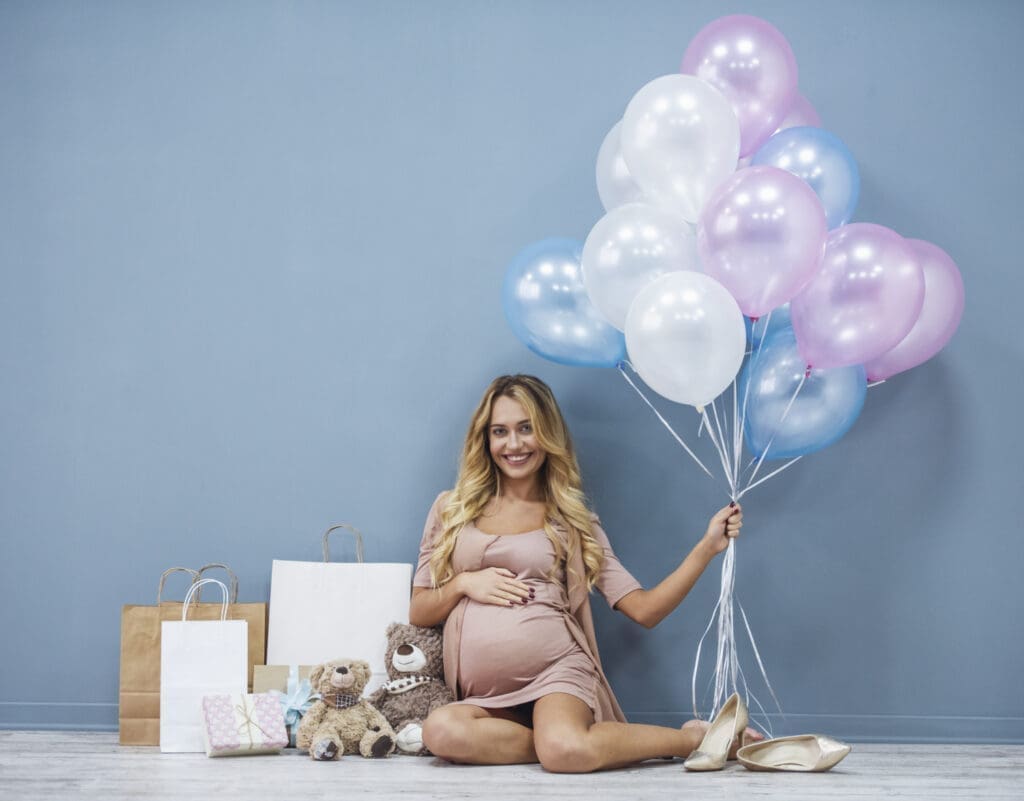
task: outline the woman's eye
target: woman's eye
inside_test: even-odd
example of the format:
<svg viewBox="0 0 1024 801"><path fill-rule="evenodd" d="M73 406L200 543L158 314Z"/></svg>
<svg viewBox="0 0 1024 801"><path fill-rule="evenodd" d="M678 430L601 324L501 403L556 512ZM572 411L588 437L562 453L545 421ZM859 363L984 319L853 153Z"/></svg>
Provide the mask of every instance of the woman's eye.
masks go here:
<svg viewBox="0 0 1024 801"><path fill-rule="evenodd" d="M520 433L527 434L532 433L532 426L527 425L523 425L525 426L520 427Z"/></svg>

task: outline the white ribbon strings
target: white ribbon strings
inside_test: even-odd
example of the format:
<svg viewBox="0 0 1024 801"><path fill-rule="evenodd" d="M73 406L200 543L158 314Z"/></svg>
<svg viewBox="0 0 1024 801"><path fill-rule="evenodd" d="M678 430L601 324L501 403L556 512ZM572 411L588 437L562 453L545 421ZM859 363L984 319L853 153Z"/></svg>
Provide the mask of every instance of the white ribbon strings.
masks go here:
<svg viewBox="0 0 1024 801"><path fill-rule="evenodd" d="M735 627L734 606L739 607L744 629L763 681L780 713L784 714L771 684L745 612L735 593L737 545L730 539L723 559L719 596L707 625L698 643L691 683L691 693L695 717L700 717L697 694L697 680L705 640L714 627L717 639L714 670L709 682L712 692L709 719L713 718L732 692L740 693L744 697L753 717L753 708L759 709L763 722L762 729L770 738L772 728L765 708L750 690L739 660ZM807 378L806 372L796 388L760 457L754 458L741 470L744 428L750 388L748 381L740 404L737 382L732 383L732 417L718 411L717 400L712 402L710 416L706 407L702 410L698 438L705 429L718 455L733 502L739 501L747 492L774 477L800 460L802 456L795 457L757 481L758 471ZM630 377L623 364L636 372L630 363L619 363L618 369L624 378L678 443L709 477L715 477ZM764 337L750 355L750 362L757 361ZM752 466L753 471L741 490L741 478Z"/></svg>
<svg viewBox="0 0 1024 801"><path fill-rule="evenodd" d="M677 433L630 377L622 365L630 363L626 362L618 364L618 370L627 382L637 393L647 406L653 411L657 418L676 440L709 477L714 478L713 474L709 470ZM632 370L633 365L629 365Z"/></svg>

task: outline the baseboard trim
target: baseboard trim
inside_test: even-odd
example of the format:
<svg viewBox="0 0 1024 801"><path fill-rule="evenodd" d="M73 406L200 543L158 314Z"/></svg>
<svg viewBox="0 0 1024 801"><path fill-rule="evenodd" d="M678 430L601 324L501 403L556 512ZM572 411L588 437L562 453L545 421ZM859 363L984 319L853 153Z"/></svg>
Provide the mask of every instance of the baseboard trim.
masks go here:
<svg viewBox="0 0 1024 801"><path fill-rule="evenodd" d="M784 716L776 713L766 716L775 736L803 733L826 733L850 742L1012 744L1024 744L1024 717L840 714L829 715L792 713ZM118 730L118 707L117 703L49 702L0 702L0 730L59 730L114 731ZM675 727L690 716L684 713L652 713L626 710L629 721ZM753 721L759 725L764 721L764 716L757 715Z"/></svg>
<svg viewBox="0 0 1024 801"><path fill-rule="evenodd" d="M94 731L116 731L118 727L118 703L62 702L0 702L0 730L71 730Z"/></svg>
<svg viewBox="0 0 1024 801"><path fill-rule="evenodd" d="M824 733L849 742L1007 744L1024 744L1024 717L950 716L862 714L777 714L755 715L751 720L761 729L766 719L775 737L805 733ZM686 716L656 713L636 713L629 716L630 721L677 727Z"/></svg>

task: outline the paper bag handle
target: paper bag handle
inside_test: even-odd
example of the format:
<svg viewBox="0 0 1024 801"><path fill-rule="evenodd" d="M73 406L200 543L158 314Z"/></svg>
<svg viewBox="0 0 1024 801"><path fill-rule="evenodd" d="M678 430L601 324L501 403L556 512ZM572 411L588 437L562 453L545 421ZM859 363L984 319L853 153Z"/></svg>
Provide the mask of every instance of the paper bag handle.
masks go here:
<svg viewBox="0 0 1024 801"><path fill-rule="evenodd" d="M168 576L176 572L185 572L191 574L193 583L199 578L198 572L190 568L180 567L173 567L164 571L159 581L157 597L157 605L159 606L162 601L162 594L165 582Z"/></svg>
<svg viewBox="0 0 1024 801"><path fill-rule="evenodd" d="M219 620L224 621L227 619L229 596L228 589L224 583L215 579L200 579L191 585L183 603L182 614L182 621L187 621L187 617L188 607L203 585L210 584L215 584L220 587L222 594L221 615Z"/></svg>
<svg viewBox="0 0 1024 801"><path fill-rule="evenodd" d="M329 545L328 538L332 531L339 529L346 529L352 532L356 539L357 552L357 561L361 564L364 560L362 533L352 525L345 523L333 525L326 530L322 537L323 559L324 562L330 562Z"/></svg>
<svg viewBox="0 0 1024 801"><path fill-rule="evenodd" d="M237 603L239 582L236 575L230 567L223 563L210 563L199 568L193 583L201 579L204 572L210 569L220 569L224 571L228 574L230 581L230 588L229 603ZM201 599L201 589L196 599L198 603Z"/></svg>

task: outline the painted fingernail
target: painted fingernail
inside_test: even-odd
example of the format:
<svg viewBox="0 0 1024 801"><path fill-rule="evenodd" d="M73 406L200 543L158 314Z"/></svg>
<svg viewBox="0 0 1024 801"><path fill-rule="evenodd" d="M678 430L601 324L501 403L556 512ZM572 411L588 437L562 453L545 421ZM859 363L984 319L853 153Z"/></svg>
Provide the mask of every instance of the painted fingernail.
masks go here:
<svg viewBox="0 0 1024 801"><path fill-rule="evenodd" d="M528 599L522 599L521 603L524 605L528 602Z"/></svg>
<svg viewBox="0 0 1024 801"><path fill-rule="evenodd" d="M514 602L510 600L508 603L509 606L512 607L514 606Z"/></svg>
<svg viewBox="0 0 1024 801"><path fill-rule="evenodd" d="M734 503L736 502L730 502L729 506L731 507L729 508L734 508L736 504Z"/></svg>

